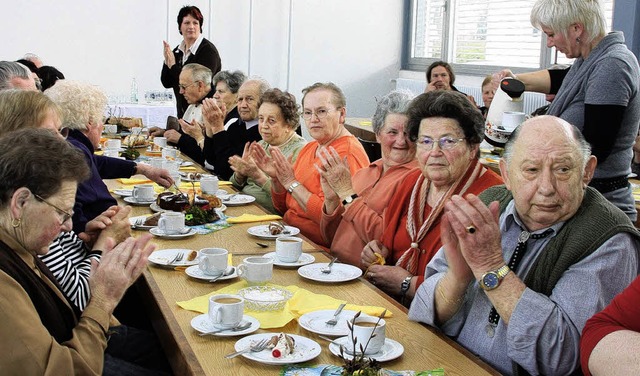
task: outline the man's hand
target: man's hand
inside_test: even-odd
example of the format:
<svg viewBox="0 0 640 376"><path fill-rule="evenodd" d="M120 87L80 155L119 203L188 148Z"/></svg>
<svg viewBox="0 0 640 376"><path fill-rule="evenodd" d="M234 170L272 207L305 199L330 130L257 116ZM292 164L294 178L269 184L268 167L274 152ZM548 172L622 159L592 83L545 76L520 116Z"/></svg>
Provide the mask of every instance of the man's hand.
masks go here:
<svg viewBox="0 0 640 376"><path fill-rule="evenodd" d="M226 106L221 102L219 106L217 102L214 98L205 98L202 103L202 113L207 137L211 137L215 134L224 131L224 120L226 116Z"/></svg>
<svg viewBox="0 0 640 376"><path fill-rule="evenodd" d="M168 170L154 167L144 164L139 163L137 166L137 173L145 176L156 183L166 188L171 186L173 184L173 180Z"/></svg>
<svg viewBox="0 0 640 376"><path fill-rule="evenodd" d="M175 130L171 129L164 131L164 136L167 140L169 142L176 144L178 143L182 135L181 133Z"/></svg>

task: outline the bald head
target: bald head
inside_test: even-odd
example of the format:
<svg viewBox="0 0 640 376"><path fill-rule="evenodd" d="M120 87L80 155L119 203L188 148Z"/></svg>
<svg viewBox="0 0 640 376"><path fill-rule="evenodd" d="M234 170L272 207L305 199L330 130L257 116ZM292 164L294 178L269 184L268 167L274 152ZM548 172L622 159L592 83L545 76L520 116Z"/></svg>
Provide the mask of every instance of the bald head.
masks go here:
<svg viewBox="0 0 640 376"><path fill-rule="evenodd" d="M256 120L258 117L258 104L262 95L269 89L269 85L265 80L259 79L249 79L241 85L238 91L238 112L243 121L247 121Z"/></svg>

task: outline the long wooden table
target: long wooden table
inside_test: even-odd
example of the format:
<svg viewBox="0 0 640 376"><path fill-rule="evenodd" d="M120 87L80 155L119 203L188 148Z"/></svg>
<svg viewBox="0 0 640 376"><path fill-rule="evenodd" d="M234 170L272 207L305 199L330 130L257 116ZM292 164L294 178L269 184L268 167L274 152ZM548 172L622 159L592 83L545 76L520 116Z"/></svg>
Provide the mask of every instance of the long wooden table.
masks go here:
<svg viewBox="0 0 640 376"><path fill-rule="evenodd" d="M222 356L234 351L234 345L239 337L199 336L189 323L198 313L182 309L176 303L206 294L239 281L238 279L208 283L190 278L183 272L149 265L138 285L153 326L160 338L176 375L274 375L279 373L280 367L261 364L242 357L228 360ZM393 317L387 320L386 337L399 341L404 346L405 352L399 359L382 364L386 368L397 370L425 370L443 367L448 375L497 375L497 372L451 340L434 329L407 319L407 310L363 278L345 283L327 284L307 280L299 276L296 269L274 267L273 283L281 285L296 285L315 293L326 294L353 304L382 306L393 312ZM239 224L207 235L198 235L182 240L155 239L158 249L181 248L196 250L207 247L220 247L228 249L233 255L233 264L238 265L247 255L258 255L274 251L275 242L253 238L247 233L247 229L260 223ZM297 321L293 320L285 327L268 331L298 334L316 340L322 347L322 353L307 364L341 364L341 359L333 355L328 349L328 342L298 326ZM255 205L229 207L225 213L229 216L236 216L244 213L263 214L262 209ZM326 262L329 258L310 242L306 240L302 249L306 252L313 252L317 262ZM133 207L132 216L151 213L149 207ZM122 186L114 180L105 180L110 189ZM255 241L270 244L268 249L260 248ZM119 199L120 205L125 203ZM260 329L258 333L267 331Z"/></svg>

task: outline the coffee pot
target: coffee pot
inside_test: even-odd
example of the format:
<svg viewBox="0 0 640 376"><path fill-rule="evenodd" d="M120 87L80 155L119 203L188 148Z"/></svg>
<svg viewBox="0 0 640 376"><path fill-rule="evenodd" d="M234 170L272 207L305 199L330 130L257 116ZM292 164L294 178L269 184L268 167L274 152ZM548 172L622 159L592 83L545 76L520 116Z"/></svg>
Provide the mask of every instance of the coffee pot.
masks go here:
<svg viewBox="0 0 640 376"><path fill-rule="evenodd" d="M504 113L522 113L524 105L523 98L523 94L525 90L524 84L519 80L512 78L504 78L497 89L487 115L485 127L485 138L492 146L503 147L510 135L513 129L506 129L503 125L503 119Z"/></svg>

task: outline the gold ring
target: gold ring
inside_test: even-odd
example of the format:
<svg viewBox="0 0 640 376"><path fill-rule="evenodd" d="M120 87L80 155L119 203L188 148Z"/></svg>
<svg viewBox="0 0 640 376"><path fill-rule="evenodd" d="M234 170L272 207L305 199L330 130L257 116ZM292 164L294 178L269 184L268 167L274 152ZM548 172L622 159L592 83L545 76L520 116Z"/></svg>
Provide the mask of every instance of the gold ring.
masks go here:
<svg viewBox="0 0 640 376"><path fill-rule="evenodd" d="M466 227L466 231L470 234L474 234L476 232L476 228L472 225Z"/></svg>

